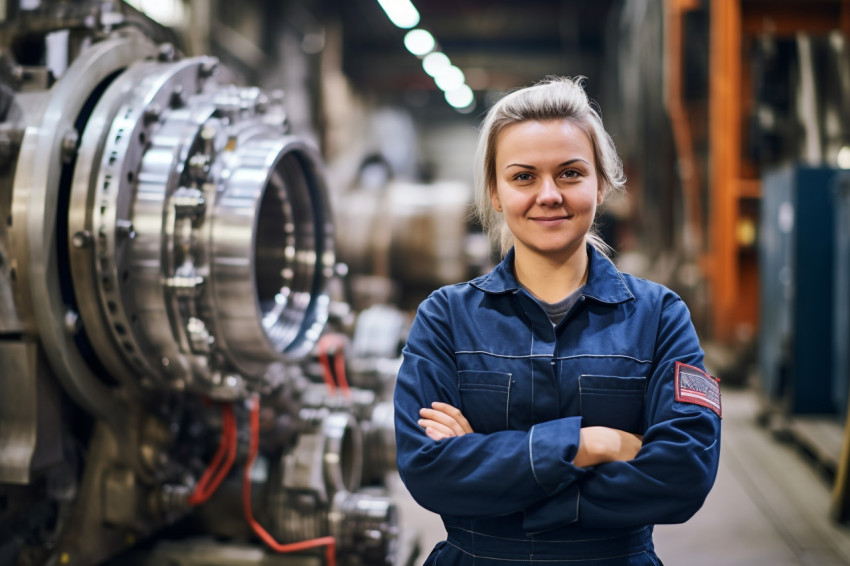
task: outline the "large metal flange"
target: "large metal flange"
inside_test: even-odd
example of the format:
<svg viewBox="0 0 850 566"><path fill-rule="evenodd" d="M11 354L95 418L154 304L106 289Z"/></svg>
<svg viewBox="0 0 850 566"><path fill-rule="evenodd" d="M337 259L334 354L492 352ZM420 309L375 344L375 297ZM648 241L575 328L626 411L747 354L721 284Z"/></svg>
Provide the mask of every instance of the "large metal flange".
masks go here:
<svg viewBox="0 0 850 566"><path fill-rule="evenodd" d="M190 389L218 399L237 399L264 388L269 364L305 356L319 336L327 318L328 298L325 289L334 267L332 222L321 160L316 149L301 139L285 135L284 124L271 118L283 116L259 89L217 85L211 78L209 58L195 58L173 63L144 62L132 66L105 91L84 134L74 184L69 225L71 268L83 320L94 342L113 346L97 354L110 373L153 388Z"/></svg>
<svg viewBox="0 0 850 566"><path fill-rule="evenodd" d="M75 318L77 313L69 312L69 301L63 296L59 260L67 252L57 244L65 241L65 235L57 233L58 219L66 212L59 209L59 203L66 198L68 187L62 185L62 162L73 161L73 148L69 147L68 134L76 131L103 85L107 84L121 71L132 64L156 53L157 46L142 35L128 31L92 45L78 57L49 92L36 122L28 125L21 144L13 187L11 224L9 228L16 305L27 335L40 339L52 367L70 395L90 413L113 423L124 421L124 412L120 403L116 403L115 391L96 377L75 343L78 327L65 325L68 317Z"/></svg>
<svg viewBox="0 0 850 566"><path fill-rule="evenodd" d="M334 263L333 236L329 204L318 152L303 140L291 136L277 137L262 135L245 141L236 147L224 173L224 189L213 211L211 274L211 288L216 307L214 312L218 333L233 365L250 376L261 373L263 364L283 358L299 358L311 351L327 320L328 299L323 286L331 278ZM253 223L244 222L253 210Z"/></svg>
<svg viewBox="0 0 850 566"><path fill-rule="evenodd" d="M167 335L171 323L162 290L162 230L163 205L183 163L180 159L196 133L213 112L213 106L203 104L184 109L185 100L203 90L208 76L204 71L207 57L172 63L142 62L132 66L113 83L100 100L85 131L78 159L69 214L70 253L75 292L89 336L95 343L113 345L98 350L98 357L113 376L126 376L124 384L131 388L161 380L171 367L160 360L177 358L175 348L151 338L149 328L161 327Z"/></svg>

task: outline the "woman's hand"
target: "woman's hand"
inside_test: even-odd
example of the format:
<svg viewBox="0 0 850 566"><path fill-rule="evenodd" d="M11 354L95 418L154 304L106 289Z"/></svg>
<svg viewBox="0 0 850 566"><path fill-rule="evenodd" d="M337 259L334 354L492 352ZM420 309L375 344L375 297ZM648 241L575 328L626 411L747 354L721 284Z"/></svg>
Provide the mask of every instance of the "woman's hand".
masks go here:
<svg viewBox="0 0 850 566"><path fill-rule="evenodd" d="M584 468L608 462L633 460L642 446L642 436L611 428L599 426L582 428L580 432L580 442L578 451L573 461L574 465Z"/></svg>
<svg viewBox="0 0 850 566"><path fill-rule="evenodd" d="M427 436L434 440L438 440L462 435L474 432L468 422L459 409L447 404L438 402L431 403L431 408L422 408L419 412L421 418L418 420L418 424L425 429Z"/></svg>

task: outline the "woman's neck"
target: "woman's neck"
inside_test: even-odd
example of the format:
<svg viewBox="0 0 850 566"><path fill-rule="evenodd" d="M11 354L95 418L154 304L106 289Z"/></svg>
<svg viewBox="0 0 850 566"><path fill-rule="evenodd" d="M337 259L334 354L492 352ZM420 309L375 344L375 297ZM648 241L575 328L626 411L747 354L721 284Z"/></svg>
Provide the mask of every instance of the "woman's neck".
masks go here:
<svg viewBox="0 0 850 566"><path fill-rule="evenodd" d="M583 245L569 254L562 256L553 256L540 254L524 248L515 248L514 267L514 272L518 281L537 298L549 303L555 303L567 297L586 282L589 260L585 246Z"/></svg>

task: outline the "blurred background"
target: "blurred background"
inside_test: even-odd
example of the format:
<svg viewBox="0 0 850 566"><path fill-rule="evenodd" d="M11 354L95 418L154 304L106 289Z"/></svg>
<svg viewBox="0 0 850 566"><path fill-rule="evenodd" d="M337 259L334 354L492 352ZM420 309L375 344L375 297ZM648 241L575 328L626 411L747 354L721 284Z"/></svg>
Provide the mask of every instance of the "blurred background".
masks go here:
<svg viewBox="0 0 850 566"><path fill-rule="evenodd" d="M317 149L329 213L327 237L335 252L310 291L327 293L327 326L343 338L353 389L371 390L369 409L389 400L405 331L419 302L436 287L473 278L499 259L470 217L474 144L484 112L505 93L552 75L581 76L622 156L628 179L626 195L604 204L598 223L620 269L667 285L684 297L704 345L707 369L723 381L724 445L718 485L701 512L685 526L658 527L658 553L667 564L850 564L850 429L847 425L850 371L850 0L333 0L138 0L90 2L1 1L5 123L0 133L0 154L6 177L0 210L10 219L2 234L6 299L19 313L3 326L6 343L36 343L66 391L73 368L56 369L56 355L38 317L38 290L22 295L14 261L34 232L18 233L17 222L37 207L19 171L35 119L16 120L14 115L38 116L43 139L50 107L27 93L58 93L68 69L94 44L127 27L137 29L152 47L144 57L166 62L212 56L221 82L258 88L282 108L287 132ZM0 404L0 494L0 564L93 564L114 558L136 542L93 550L77 561L55 518L34 517L26 506L49 499L73 509L85 496L35 488L45 469L32 459L12 467L8 446L21 440L9 432L20 419L12 397L17 386L2 376ZM349 564L419 564L442 532L439 520L409 501L389 462L379 473L385 514L372 530L355 531ZM171 564L317 564L321 562L276 562L266 554L227 559L191 549L146 549L148 556L167 556ZM153 542L166 523L113 512L98 519ZM313 337L304 349L298 376L321 383L327 359L328 345ZM88 427L72 434L83 448L68 475L84 477L93 432ZM188 531L246 540L242 531L207 519ZM309 407L347 410L368 434L358 403L324 400ZM122 475L106 483L120 502L135 501L142 488L121 484ZM270 377L234 396L268 395ZM218 402L228 397L218 384L196 388ZM289 438L267 452L285 456L292 447L302 445ZM361 539L374 530L383 544L368 552ZM28 278L63 276L62 260L57 271L35 269ZM279 404L275 410L296 422L310 419ZM102 75L113 77L135 60L129 56ZM34 439L47 426L31 421L24 426ZM0 358L30 368L11 348ZM214 418L207 424L214 439L225 426ZM75 197L59 198L58 208L74 208ZM101 91L111 78L92 82L91 93ZM297 381L287 360L284 383ZM326 524L310 536L338 533ZM66 154L49 167L72 163ZM40 323L27 325L28 308ZM69 141L57 133L55 148ZM52 215L35 224L52 225Z"/></svg>

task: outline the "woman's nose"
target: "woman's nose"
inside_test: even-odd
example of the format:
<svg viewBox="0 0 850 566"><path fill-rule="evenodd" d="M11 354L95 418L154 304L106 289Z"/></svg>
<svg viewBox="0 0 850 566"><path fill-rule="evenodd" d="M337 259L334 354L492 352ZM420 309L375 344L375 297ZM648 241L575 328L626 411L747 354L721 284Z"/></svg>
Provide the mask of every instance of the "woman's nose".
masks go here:
<svg viewBox="0 0 850 566"><path fill-rule="evenodd" d="M547 179L542 182L537 197L538 204L545 206L551 206L561 204L562 200L562 196L557 185L553 180Z"/></svg>

